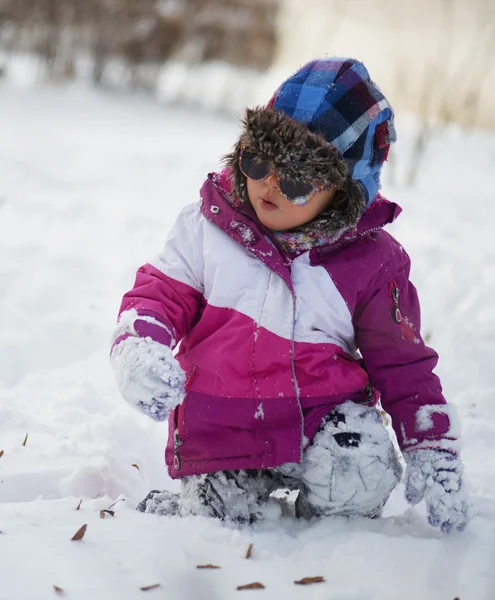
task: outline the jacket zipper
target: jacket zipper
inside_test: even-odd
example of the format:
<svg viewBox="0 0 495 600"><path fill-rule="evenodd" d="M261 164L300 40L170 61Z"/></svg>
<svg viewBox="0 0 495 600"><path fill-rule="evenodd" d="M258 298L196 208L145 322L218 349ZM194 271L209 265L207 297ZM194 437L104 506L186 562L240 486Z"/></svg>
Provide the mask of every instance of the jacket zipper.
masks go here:
<svg viewBox="0 0 495 600"><path fill-rule="evenodd" d="M183 444L182 436L184 432L184 426L185 406L193 384L198 374L198 368L194 364L184 384L185 396L182 402L178 407L177 412L177 426L174 432L174 440L173 444L174 452L174 458L173 465L175 470L179 471L181 467L181 460L179 451L179 447Z"/></svg>
<svg viewBox="0 0 495 600"><path fill-rule="evenodd" d="M300 415L301 430L300 449L300 462L303 458L304 444L304 416L300 399L300 394L299 387L297 382L295 366L295 332L296 310L296 297L292 292L292 302L293 306L292 317L291 349L291 364L293 384Z"/></svg>

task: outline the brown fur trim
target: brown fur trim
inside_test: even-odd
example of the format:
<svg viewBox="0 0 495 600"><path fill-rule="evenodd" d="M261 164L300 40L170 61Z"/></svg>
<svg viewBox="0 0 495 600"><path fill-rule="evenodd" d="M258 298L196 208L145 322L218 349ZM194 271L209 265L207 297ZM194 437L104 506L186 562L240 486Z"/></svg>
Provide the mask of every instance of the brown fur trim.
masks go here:
<svg viewBox="0 0 495 600"><path fill-rule="evenodd" d="M365 207L364 199L357 183L350 178L347 164L335 148L328 143L322 134L310 132L305 125L272 108L258 107L254 109L247 109L243 124L243 130L231 153L224 157L225 164L231 168L233 180L233 192L241 202L249 203L245 176L240 171L239 160L240 149L244 146L263 160L269 161L273 167L288 177L309 182L318 182L324 185L335 185L337 189L335 199L329 207L311 223L313 228L333 236L355 226Z"/></svg>

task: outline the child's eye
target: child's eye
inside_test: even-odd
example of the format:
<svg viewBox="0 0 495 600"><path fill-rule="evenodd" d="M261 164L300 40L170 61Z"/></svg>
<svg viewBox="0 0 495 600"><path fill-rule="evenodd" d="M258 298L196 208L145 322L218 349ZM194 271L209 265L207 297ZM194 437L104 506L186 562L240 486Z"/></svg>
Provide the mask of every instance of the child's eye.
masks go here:
<svg viewBox="0 0 495 600"><path fill-rule="evenodd" d="M259 180L267 176L271 171L271 167L268 161L262 160L257 154L242 149L240 156L240 167L243 174L252 179Z"/></svg>

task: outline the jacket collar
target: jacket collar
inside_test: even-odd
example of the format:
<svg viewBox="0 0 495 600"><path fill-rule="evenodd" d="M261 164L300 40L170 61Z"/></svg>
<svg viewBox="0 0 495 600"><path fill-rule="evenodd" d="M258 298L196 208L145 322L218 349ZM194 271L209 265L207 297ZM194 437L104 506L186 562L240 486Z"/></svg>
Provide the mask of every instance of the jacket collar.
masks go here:
<svg viewBox="0 0 495 600"><path fill-rule="evenodd" d="M363 214L357 224L355 231L355 235L362 235L373 230L379 229L395 221L402 211L401 207L395 203L389 201L379 194L376 198ZM341 239L352 239L352 231L351 234L347 233L342 235Z"/></svg>
<svg viewBox="0 0 495 600"><path fill-rule="evenodd" d="M273 271L282 277L293 292L293 288L289 268L290 260L283 256L248 209L241 206L234 208L227 198L231 188L231 182L224 170L220 173L210 173L203 185L200 192L202 205L201 210L205 218L220 228L233 239L245 248ZM362 236L380 229L394 221L402 211L399 205L389 201L379 194L375 200L362 215L355 228L344 232L341 237L327 244L313 248L310 252L311 264L319 264L336 251L347 245Z"/></svg>

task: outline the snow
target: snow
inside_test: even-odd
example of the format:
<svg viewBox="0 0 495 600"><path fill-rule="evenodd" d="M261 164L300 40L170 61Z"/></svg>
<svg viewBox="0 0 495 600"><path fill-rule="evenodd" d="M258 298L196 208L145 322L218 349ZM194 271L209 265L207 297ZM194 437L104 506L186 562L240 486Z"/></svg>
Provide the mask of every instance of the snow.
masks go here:
<svg viewBox="0 0 495 600"><path fill-rule="evenodd" d="M264 419L264 414L263 403L260 403L257 408L256 413L255 411L254 418L257 419Z"/></svg>
<svg viewBox="0 0 495 600"><path fill-rule="evenodd" d="M250 227L239 221L232 221L229 226L236 231L242 239L247 245L253 244L255 240L255 236L253 232Z"/></svg>
<svg viewBox="0 0 495 600"><path fill-rule="evenodd" d="M118 394L108 359L109 344L121 296L132 284L136 268L159 252L165 235L183 205L196 201L205 174L218 166L220 157L230 150L238 131L236 120L198 111L164 107L145 97L94 92L83 85L32 88L21 76L0 86L0 419L0 596L0 600L40 600L56 597L53 584L63 588L68 599L140 598L142 586L161 584L161 588L146 592L150 598L211 599L236 598L236 586L260 580L267 588L256 593L265 598L355 600L454 600L493 600L495 585L495 447L495 379L492 360L495 355L495 266L493 189L494 137L485 133L448 132L429 149L416 190L393 188L387 179L383 191L404 207L404 214L391 229L412 257L412 275L423 303L423 329L440 355L438 370L448 399L457 405L463 432L463 458L479 514L465 533L446 537L426 523L424 505L410 509L403 499L403 485L393 494L382 520L334 518L310 523L275 517L254 527L233 528L205 518L158 517L134 512L134 506L153 488L177 489L177 483L168 479L162 460L168 425L154 422L129 407ZM411 146L412 123L398 119L400 168ZM298 578L322 575L328 582L304 588L292 584ZM84 524L89 525L83 541L71 541L71 537ZM99 513L120 498L113 516ZM221 565L219 570L196 570L196 564ZM254 543L252 559L244 558L250 543Z"/></svg>

